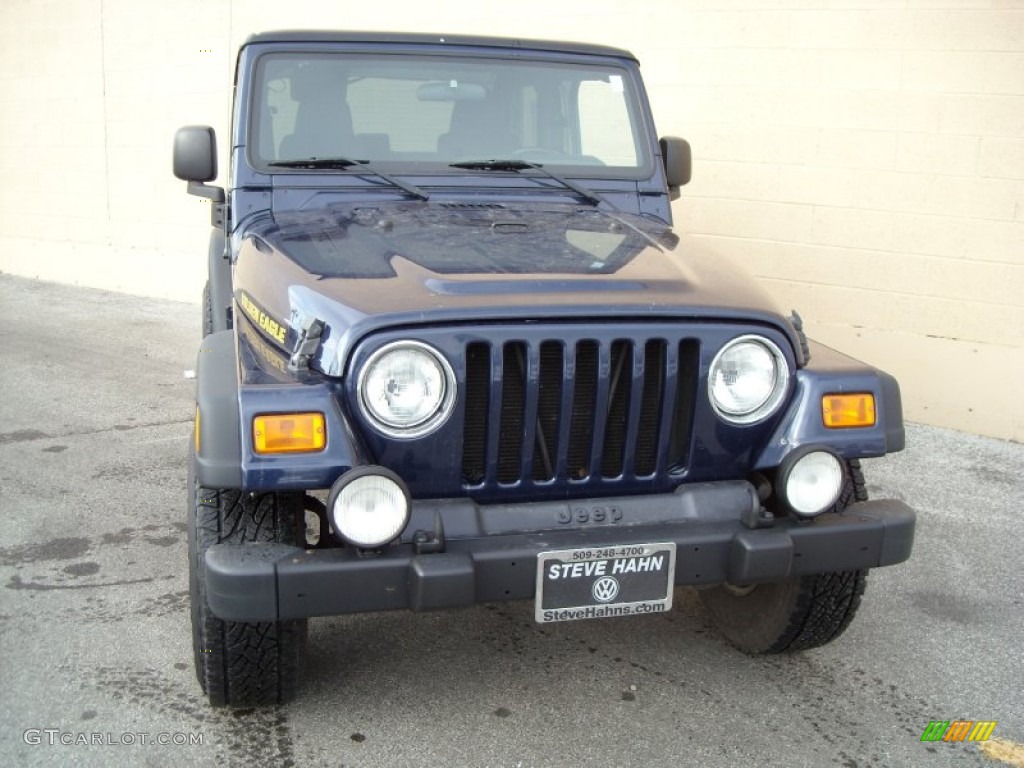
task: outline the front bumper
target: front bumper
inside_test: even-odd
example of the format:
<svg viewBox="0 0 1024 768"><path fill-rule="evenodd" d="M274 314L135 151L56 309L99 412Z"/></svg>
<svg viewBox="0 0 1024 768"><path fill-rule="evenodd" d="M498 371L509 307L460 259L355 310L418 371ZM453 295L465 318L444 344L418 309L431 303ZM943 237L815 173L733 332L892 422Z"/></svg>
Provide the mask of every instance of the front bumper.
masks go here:
<svg viewBox="0 0 1024 768"><path fill-rule="evenodd" d="M669 541L677 543L676 585L750 584L775 581L796 575L871 568L901 563L911 555L916 514L906 504L891 499L854 503L841 514L827 514L803 523L787 518L776 520L772 527L751 529L740 522L740 514L758 502L752 486L740 481L683 486L675 493L601 500L478 506L465 499L414 502L413 518L402 541L377 553L361 553L351 548L309 550L281 544L213 545L205 553L206 591L211 611L224 620L247 621L281 620L391 609L429 610L466 606L481 602L534 598L538 553L579 547L594 548ZM443 553L417 554L413 541L415 531L435 529L439 520L447 534Z"/></svg>

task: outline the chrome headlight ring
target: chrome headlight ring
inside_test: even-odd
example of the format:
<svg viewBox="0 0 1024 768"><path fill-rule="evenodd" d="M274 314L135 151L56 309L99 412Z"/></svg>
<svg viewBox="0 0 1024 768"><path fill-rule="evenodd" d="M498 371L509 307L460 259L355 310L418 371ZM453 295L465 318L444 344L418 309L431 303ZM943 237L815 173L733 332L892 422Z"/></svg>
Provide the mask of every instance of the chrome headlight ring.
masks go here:
<svg viewBox="0 0 1024 768"><path fill-rule="evenodd" d="M387 343L371 354L359 372L357 380L358 403L363 416L380 432L390 437L405 439L421 437L434 431L447 421L454 409L457 386L453 369L445 357L432 346L412 339Z"/></svg>
<svg viewBox="0 0 1024 768"><path fill-rule="evenodd" d="M786 393L790 376L789 365L780 348L766 337L754 334L747 334L731 340L717 353L710 366L708 380L708 396L715 413L724 420L733 424L746 425L760 421L775 413L781 405Z"/></svg>

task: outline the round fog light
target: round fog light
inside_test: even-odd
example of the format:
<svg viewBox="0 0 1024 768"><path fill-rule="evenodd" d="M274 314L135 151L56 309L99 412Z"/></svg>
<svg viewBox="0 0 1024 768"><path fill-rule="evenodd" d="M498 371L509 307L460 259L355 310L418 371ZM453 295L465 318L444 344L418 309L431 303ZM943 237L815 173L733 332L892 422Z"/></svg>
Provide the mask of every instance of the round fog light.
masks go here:
<svg viewBox="0 0 1024 768"><path fill-rule="evenodd" d="M830 508L837 500L841 491L844 478L843 467L838 457L830 452L823 450L811 450L787 462L781 469L779 481L780 488L789 507L799 516L811 517L820 514Z"/></svg>
<svg viewBox="0 0 1024 768"><path fill-rule="evenodd" d="M383 467L360 467L346 473L332 486L327 505L335 532L346 541L358 547L370 549L385 545L399 536L408 523L411 505L407 489L396 475Z"/></svg>

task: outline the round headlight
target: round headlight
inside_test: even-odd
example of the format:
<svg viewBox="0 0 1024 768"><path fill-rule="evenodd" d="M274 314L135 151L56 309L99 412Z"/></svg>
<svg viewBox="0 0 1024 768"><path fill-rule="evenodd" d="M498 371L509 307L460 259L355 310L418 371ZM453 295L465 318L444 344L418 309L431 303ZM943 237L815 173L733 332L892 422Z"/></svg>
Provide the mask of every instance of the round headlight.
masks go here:
<svg viewBox="0 0 1024 768"><path fill-rule="evenodd" d="M844 479L843 467L838 457L828 451L812 449L804 453L787 458L780 470L778 481L783 497L789 506L797 515L809 517L822 513L831 507L837 500L841 491Z"/></svg>
<svg viewBox="0 0 1024 768"><path fill-rule="evenodd" d="M386 468L369 466L355 469L343 475L332 487L327 504L335 532L346 541L361 548L375 548L385 545L399 536L408 523L410 512L410 502L407 490L397 477Z"/></svg>
<svg viewBox="0 0 1024 768"><path fill-rule="evenodd" d="M410 438L422 436L434 430L446 421L453 410L456 386L453 371L445 358L426 344L413 341L403 341L386 345L374 353L363 367L358 380L359 402L364 415L383 433L396 438Z"/></svg>
<svg viewBox="0 0 1024 768"><path fill-rule="evenodd" d="M733 340L719 351L711 365L708 384L710 400L715 411L725 420L739 424L749 424L768 416L780 405L785 394L789 376L788 364L780 349L772 342L764 337L748 335Z"/></svg>

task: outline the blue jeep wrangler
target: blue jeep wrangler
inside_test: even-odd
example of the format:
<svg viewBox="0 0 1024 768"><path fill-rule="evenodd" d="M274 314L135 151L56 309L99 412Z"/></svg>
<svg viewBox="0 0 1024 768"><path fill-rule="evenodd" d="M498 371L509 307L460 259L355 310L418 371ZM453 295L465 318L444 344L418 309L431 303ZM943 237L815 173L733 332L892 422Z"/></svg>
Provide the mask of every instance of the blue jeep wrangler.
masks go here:
<svg viewBox="0 0 1024 768"><path fill-rule="evenodd" d="M533 600L538 623L670 611L676 586L692 585L725 638L747 653L772 653L817 647L841 635L859 606L868 569L903 562L911 552L915 515L898 500L868 500L858 460L904 448L900 390L892 377L806 339L797 314L784 315L742 271L674 235L670 203L690 177L690 146L680 138L658 138L636 61L626 50L561 42L335 32L278 32L251 36L238 53L227 190L214 186L217 152L211 127L183 127L174 142L174 173L211 204L213 225L197 378L195 431L189 467L189 561L195 666L212 705L248 706L284 702L297 691L300 649L308 617L394 609L424 611L506 600Z"/></svg>

